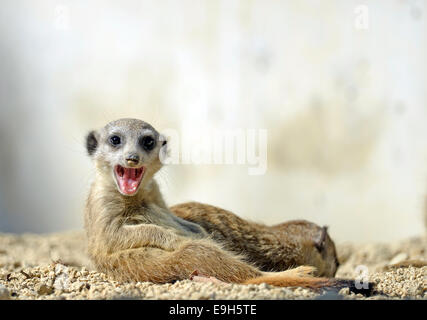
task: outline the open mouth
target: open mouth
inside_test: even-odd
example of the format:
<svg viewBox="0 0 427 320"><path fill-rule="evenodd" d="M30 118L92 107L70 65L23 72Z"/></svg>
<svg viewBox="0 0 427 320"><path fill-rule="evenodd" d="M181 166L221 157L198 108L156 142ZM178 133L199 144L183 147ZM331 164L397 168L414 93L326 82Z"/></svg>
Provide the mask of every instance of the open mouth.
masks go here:
<svg viewBox="0 0 427 320"><path fill-rule="evenodd" d="M137 168L128 168L118 165L114 166L114 172L116 177L117 183L121 193L127 195L132 195L136 193L138 189L145 171L145 167Z"/></svg>

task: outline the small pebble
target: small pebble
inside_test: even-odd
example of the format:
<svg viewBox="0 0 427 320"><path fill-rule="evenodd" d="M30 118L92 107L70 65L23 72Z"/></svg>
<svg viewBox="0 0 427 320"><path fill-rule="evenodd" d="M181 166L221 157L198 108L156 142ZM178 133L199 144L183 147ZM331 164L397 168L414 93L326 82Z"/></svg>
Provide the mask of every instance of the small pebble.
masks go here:
<svg viewBox="0 0 427 320"><path fill-rule="evenodd" d="M38 284L35 288L37 293L40 295L49 295L53 293L54 292L54 288L45 284Z"/></svg>

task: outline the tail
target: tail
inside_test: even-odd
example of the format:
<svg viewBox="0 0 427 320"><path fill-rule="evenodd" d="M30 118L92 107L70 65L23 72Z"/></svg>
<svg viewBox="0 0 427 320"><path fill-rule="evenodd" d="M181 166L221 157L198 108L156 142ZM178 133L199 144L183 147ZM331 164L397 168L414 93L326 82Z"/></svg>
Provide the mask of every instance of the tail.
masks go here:
<svg viewBox="0 0 427 320"><path fill-rule="evenodd" d="M242 284L259 284L264 283L280 287L301 287L313 289L318 289L326 287L333 285L332 284L331 280L326 278L318 278L309 276L305 277L291 276L283 276L279 274L278 275L264 276L259 277L247 280Z"/></svg>
<svg viewBox="0 0 427 320"><path fill-rule="evenodd" d="M368 296L372 295L374 292L374 288L373 283L368 283L368 285L359 286L354 280L350 280L330 278L313 277L312 275L316 268L306 266L302 266L297 268L288 270L283 272L273 273L268 273L265 275L247 280L242 284L259 284L264 283L280 287L301 287L315 290L316 291L327 291L338 292L342 289L348 288L350 292L358 293Z"/></svg>

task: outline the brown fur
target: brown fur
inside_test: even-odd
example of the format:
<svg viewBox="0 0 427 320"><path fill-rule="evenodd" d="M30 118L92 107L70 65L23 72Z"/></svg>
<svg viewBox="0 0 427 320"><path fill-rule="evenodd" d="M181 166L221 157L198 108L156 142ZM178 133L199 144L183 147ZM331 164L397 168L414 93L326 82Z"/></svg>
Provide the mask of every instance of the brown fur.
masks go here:
<svg viewBox="0 0 427 320"><path fill-rule="evenodd" d="M215 241L221 243L226 250L238 254L242 254L253 264L263 271L282 271L292 267L307 265L315 267L317 276L334 277L338 264L335 246L327 233L326 228L322 228L313 223L303 220L292 221L270 227L262 224L247 221L228 211L214 206L193 202L173 206L170 208L173 213L186 220L196 223L204 228L212 237Z"/></svg>
<svg viewBox="0 0 427 320"><path fill-rule="evenodd" d="M85 226L87 233L89 254L97 269L119 280L126 281L149 281L157 283L165 283L188 278L195 270L225 282L242 283L259 283L263 282L279 286L299 286L315 288L330 285L330 281L325 278L316 278L311 275L316 269L312 267L302 267L280 272L265 272L255 266L256 262L242 250L238 250L241 255L226 248L231 246L216 241L208 235L207 231L200 226L180 218L173 214L165 204L156 183L152 178L155 173L161 166L158 155L161 149L160 142L152 152L141 151L135 142L142 133L147 131L159 138L157 131L145 122L133 119L121 119L108 124L99 131L90 133L87 140L88 151L95 163L96 169L96 176L87 200L85 215ZM112 172L114 166L118 163L125 166L126 153L130 150L139 153L141 160L137 165L142 165L147 169L135 196L124 196L117 189ZM286 258L287 255L295 256L294 249L300 254L304 254L304 250L298 251L299 245L294 243L288 247L280 238L269 233L252 232L248 235L254 237L251 242L254 247L258 240L260 248L267 249L270 254ZM126 144L117 148L108 145L108 136L117 131L126 138ZM269 243L274 243L273 247L268 249Z"/></svg>

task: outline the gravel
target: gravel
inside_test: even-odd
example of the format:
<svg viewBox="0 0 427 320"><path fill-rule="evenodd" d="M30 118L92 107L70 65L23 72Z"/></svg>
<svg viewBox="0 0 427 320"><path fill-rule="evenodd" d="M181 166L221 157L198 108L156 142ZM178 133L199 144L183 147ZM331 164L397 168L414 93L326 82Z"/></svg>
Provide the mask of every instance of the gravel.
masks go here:
<svg viewBox="0 0 427 320"><path fill-rule="evenodd" d="M0 234L0 299L209 299L332 299L427 299L427 266L427 237L418 237L390 244L366 244L362 245L346 244L338 245L338 252L341 265L336 276L340 278L355 278L363 284L364 279L374 283L377 291L382 292L369 298L351 293L346 289L342 289L339 294L322 293L300 288L279 288L265 284L257 285L248 285L205 283L193 282L189 280L181 281L171 284L158 285L147 282L124 283L115 281L93 270L85 253L85 240L83 232L74 231L44 235L26 234L22 235L8 234Z"/></svg>

